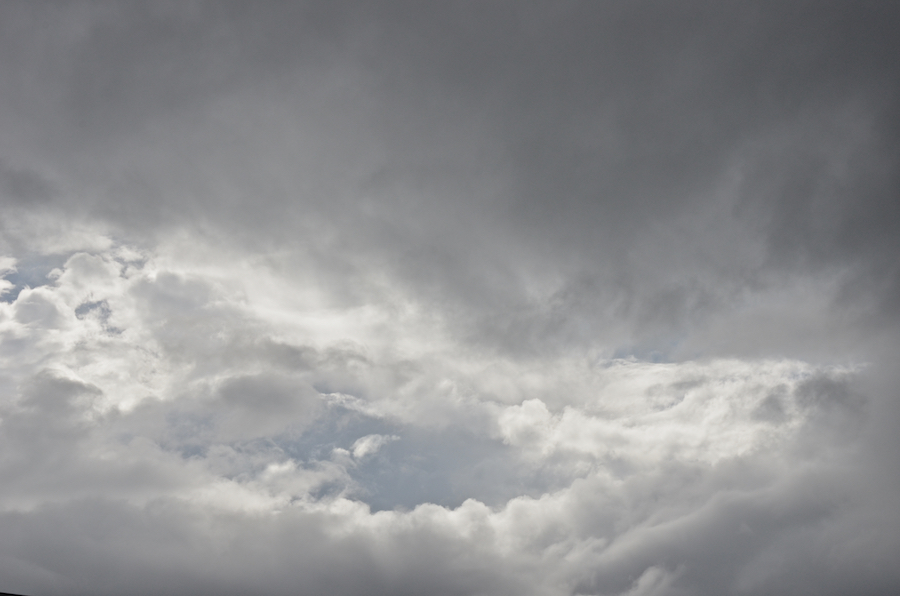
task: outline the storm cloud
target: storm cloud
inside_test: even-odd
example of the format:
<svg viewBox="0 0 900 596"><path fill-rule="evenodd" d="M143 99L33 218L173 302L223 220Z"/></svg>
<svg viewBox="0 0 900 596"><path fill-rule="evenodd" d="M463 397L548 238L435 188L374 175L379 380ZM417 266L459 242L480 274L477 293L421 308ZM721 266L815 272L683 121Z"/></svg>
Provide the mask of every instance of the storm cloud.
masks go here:
<svg viewBox="0 0 900 596"><path fill-rule="evenodd" d="M0 565L0 590L37 596L145 594L430 594L541 595L895 594L900 588L895 552L900 552L900 373L900 71L900 10L885 2L796 2L145 2L9 2L0 6Z"/></svg>

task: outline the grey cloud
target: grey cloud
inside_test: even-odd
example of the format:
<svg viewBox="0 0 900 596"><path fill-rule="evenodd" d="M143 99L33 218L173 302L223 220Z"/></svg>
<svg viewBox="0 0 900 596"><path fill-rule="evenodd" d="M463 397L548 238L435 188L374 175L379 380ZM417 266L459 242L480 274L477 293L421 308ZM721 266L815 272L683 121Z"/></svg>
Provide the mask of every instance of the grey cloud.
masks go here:
<svg viewBox="0 0 900 596"><path fill-rule="evenodd" d="M0 6L0 251L15 260L0 306L0 484L1 590L40 594L191 593L679 594L896 592L896 468L899 451L895 358L899 300L897 8L885 3L797 2L786 3L536 2L300 2L259 5L225 2L123 4L12 2ZM398 437L364 457L352 447L366 436Z"/></svg>
<svg viewBox="0 0 900 596"><path fill-rule="evenodd" d="M81 497L90 498L100 492L123 495L138 494L149 487L171 484L173 469L166 470L163 462L118 460L105 463L95 457L98 447L102 449L107 438L98 429L98 425L109 425L110 418L92 414L92 407L102 392L98 387L60 377L50 371L44 371L23 383L20 400L2 407L3 431L0 436L3 446L2 473L4 478L6 507L29 509L40 503Z"/></svg>
<svg viewBox="0 0 900 596"><path fill-rule="evenodd" d="M193 539L210 529L193 508L163 501L141 511L113 502L81 502L29 514L3 515L4 535L14 536L25 551L37 556L31 568L12 558L5 561L7 575L22 589L27 589L35 576L54 579L46 594L122 593L151 594L161 586L177 592L200 594L228 594L255 593L262 584L268 593L401 594L462 594L485 589L498 594L513 594L527 588L523 582L499 577L481 548L470 551L450 532L411 529L387 536L376 536L363 531L340 537L328 532L327 517L313 514L289 514L288 518L252 520L241 516L206 518L213 526L226 531L231 537L220 545L217 561L209 562ZM89 544L73 550L72 537L90 536ZM331 564L331 556L339 555L346 563L338 568ZM101 582L81 580L99 574L104 578ZM202 572L211 563L217 573ZM291 565L287 565L283 553L290 553Z"/></svg>
<svg viewBox="0 0 900 596"><path fill-rule="evenodd" d="M297 379L272 375L257 375L227 380L220 388L215 401L207 405L214 416L223 417L218 425L222 438L248 438L278 434L289 428L297 432L315 421L317 411L321 406L317 392Z"/></svg>
<svg viewBox="0 0 900 596"><path fill-rule="evenodd" d="M0 187L4 202L9 201L13 203L39 203L48 201L54 194L53 185L38 173L27 169L22 169L13 167L4 161L0 160Z"/></svg>

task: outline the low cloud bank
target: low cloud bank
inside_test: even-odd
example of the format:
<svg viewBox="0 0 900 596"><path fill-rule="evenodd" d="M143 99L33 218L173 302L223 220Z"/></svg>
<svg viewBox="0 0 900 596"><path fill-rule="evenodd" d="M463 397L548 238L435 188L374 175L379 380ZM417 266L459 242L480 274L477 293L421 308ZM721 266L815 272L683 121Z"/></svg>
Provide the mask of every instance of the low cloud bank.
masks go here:
<svg viewBox="0 0 900 596"><path fill-rule="evenodd" d="M0 307L4 378L0 470L3 482L1 567L9 589L35 594L195 593L323 593L659 594L770 593L786 582L815 586L823 593L842 593L857 581L885 589L898 579L889 561L899 520L872 452L886 398L865 383L885 373L871 366L817 365L794 360L725 359L660 363L565 356L535 364L502 358L473 362L466 349L447 339L418 361L385 343L334 342L317 335L306 312L265 310L244 294L240 277L229 280L197 271L165 269L154 256L120 248L97 253L78 252L48 274L46 285L24 289ZM354 321L363 339L382 323L374 308L363 317L353 311L333 314ZM480 446L466 453L458 445L460 432ZM408 328L435 324L412 317Z"/></svg>

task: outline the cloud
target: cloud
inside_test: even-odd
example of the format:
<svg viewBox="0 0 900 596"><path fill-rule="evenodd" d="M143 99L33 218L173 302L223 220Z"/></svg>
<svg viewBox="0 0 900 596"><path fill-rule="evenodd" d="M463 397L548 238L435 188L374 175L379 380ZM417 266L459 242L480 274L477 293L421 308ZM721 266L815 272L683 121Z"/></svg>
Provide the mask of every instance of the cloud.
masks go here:
<svg viewBox="0 0 900 596"><path fill-rule="evenodd" d="M32 594L563 594L895 593L900 580L890 554L898 551L897 407L897 135L896 8L868 2L852 10L821 3L734 5L631 3L341 6L317 1L249 9L238 3L52 6L15 2L0 7L0 205L0 590Z"/></svg>
<svg viewBox="0 0 900 596"><path fill-rule="evenodd" d="M363 458L369 455L376 453L381 447L390 442L400 438L396 436L387 436L374 434L372 435L367 435L356 440L353 445L352 452L353 456L357 458Z"/></svg>
<svg viewBox="0 0 900 596"><path fill-rule="evenodd" d="M30 535L5 544L7 576L18 591L117 593L166 568L172 591L269 590L279 593L302 581L305 590L355 594L367 581L385 590L554 594L575 593L714 593L738 584L750 593L767 590L792 568L777 563L787 545L829 535L837 548L853 548L859 511L841 504L867 494L844 483L858 460L871 405L858 381L867 369L789 361L723 360L665 363L630 360L545 362L538 372L513 359L475 367L465 349L446 344L439 359L424 359L402 376L406 355L372 345L366 357L321 344L316 349L292 342L317 328L298 312L292 336L283 319L247 300L236 277L229 285L198 271L167 272L155 256L125 262L122 248L102 253L73 255L40 291L23 291L6 309L4 345L33 346L7 353L4 369L11 397L2 410L5 535ZM427 489L387 492L379 479L430 483L450 494L469 494L455 504L435 505ZM467 456L448 426L485 441ZM408 391L435 395L429 407L403 406ZM84 534L97 542L71 560L67 554ZM204 553L213 544L220 559L211 573ZM322 383L339 383L354 394L336 395ZM286 538L296 532L306 537L303 548ZM453 460L472 466L468 475L454 469ZM806 550L806 566L824 564ZM118 560L129 571L108 575ZM247 544L267 545L250 555ZM470 476L480 465L488 475Z"/></svg>

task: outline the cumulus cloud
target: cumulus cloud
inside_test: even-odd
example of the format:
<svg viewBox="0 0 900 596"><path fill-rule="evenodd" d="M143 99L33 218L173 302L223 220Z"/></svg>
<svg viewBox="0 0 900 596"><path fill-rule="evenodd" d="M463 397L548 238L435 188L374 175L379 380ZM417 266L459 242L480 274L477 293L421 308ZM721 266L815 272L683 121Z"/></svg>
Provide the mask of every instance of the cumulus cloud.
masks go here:
<svg viewBox="0 0 900 596"><path fill-rule="evenodd" d="M496 360L486 369L452 341L440 347L442 356L410 364L407 355L373 345L366 355L345 343L311 348L317 328L298 312L295 330L284 327L284 315L260 310L240 289L195 271L165 271L153 255L127 261L121 248L102 253L72 255L40 289L23 291L4 307L5 385L9 391L2 413L4 520L10 536L30 535L5 543L6 573L18 590L68 593L91 589L132 592L142 576L173 567L171 589L191 591L266 589L279 593L302 581L305 590L354 594L368 582L400 592L488 590L492 593L712 593L739 585L748 592L764 591L785 572L786 544L832 533L851 541L834 528L860 512L843 504L858 497L845 483L860 455L856 450L869 406L857 380L867 369L781 360L723 360L656 363L630 359L543 362L539 372L516 360ZM69 558L87 524L101 524L95 548ZM410 483L429 483L461 500L436 504ZM488 442L467 454L447 426ZM229 562L211 574L202 554L212 548ZM285 538L295 532L312 538L299 550ZM328 560L349 558L350 574ZM247 544L266 545L248 559ZM422 392L425 405L406 403ZM400 485L386 491L379 477ZM66 519L61 535L47 533ZM34 556L22 562L21 543ZM118 563L131 571L109 575Z"/></svg>
<svg viewBox="0 0 900 596"><path fill-rule="evenodd" d="M298 3L251 8L235 3L53 6L15 1L0 8L0 211L0 590L38 596L96 594L448 594L524 595L890 594L900 585L892 554L900 549L896 367L898 299L896 36L897 9L874 3L855 9L801 2L752 6L644 3L364 4Z"/></svg>

